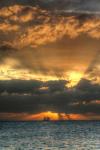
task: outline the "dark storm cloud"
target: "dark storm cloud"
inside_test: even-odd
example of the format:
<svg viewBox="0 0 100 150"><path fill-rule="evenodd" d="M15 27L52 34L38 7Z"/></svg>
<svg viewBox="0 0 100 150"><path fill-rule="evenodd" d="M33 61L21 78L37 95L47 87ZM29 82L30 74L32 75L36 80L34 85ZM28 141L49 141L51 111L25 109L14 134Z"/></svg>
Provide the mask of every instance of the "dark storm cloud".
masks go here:
<svg viewBox="0 0 100 150"><path fill-rule="evenodd" d="M9 94L15 94L13 93L20 94L45 94L50 93L52 94L58 92L60 93L63 92L68 89L66 86L67 82L68 83L66 80L50 81L42 82L44 81L34 80L4 80L0 81L0 94L5 94L5 92Z"/></svg>
<svg viewBox="0 0 100 150"><path fill-rule="evenodd" d="M64 1L60 0L8 0L10 1L6 0L1 0L0 2L0 6L2 7L6 5L6 6L18 4L23 5L37 6L37 5L42 8L45 9L52 10L52 9L64 10L68 9L66 10L82 10L99 11L100 9L100 1L98 0L93 1L95 0L88 1L86 0L62 0Z"/></svg>
<svg viewBox="0 0 100 150"><path fill-rule="evenodd" d="M45 86L49 87L47 88L52 92L50 93L57 91L61 92L67 89L68 88L64 85L67 85L68 82L64 80L61 80L57 81L49 81L45 83Z"/></svg>
<svg viewBox="0 0 100 150"><path fill-rule="evenodd" d="M98 83L92 83L90 80L82 79L81 80L77 86L76 85L76 89L79 93L80 101L85 101L87 104L89 101L96 100L100 99L100 84ZM78 97L77 98L78 100Z"/></svg>
<svg viewBox="0 0 100 150"><path fill-rule="evenodd" d="M0 93L7 91L5 92L10 93L19 93L17 94L22 93L34 93L34 91L40 89L38 88L42 87L42 83L43 85L42 81L32 80L27 81L29 80L24 81L26 80L11 80L13 81L7 80L6 81L4 80L2 81L0 81Z"/></svg>
<svg viewBox="0 0 100 150"><path fill-rule="evenodd" d="M80 83L76 86L74 88L70 88L66 87L67 82L63 80L59 81L51 81L47 82L37 81L36 80L32 81L22 81L18 80L6 81L0 81L0 112L17 112L38 113L42 111L44 111L43 112L48 110L52 111L68 113L100 113L100 104L97 103L96 100L100 101L100 85L98 84L94 84L90 81L85 79L82 79Z"/></svg>

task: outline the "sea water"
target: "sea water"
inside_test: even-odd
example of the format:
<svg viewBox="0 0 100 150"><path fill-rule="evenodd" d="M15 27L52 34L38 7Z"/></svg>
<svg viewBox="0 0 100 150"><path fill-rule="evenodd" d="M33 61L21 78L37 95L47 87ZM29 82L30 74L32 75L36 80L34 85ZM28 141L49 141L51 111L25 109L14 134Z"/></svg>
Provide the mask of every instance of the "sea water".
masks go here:
<svg viewBox="0 0 100 150"><path fill-rule="evenodd" d="M2 121L4 122L0 122L0 150L100 150L100 121L42 121L22 122L6 122Z"/></svg>

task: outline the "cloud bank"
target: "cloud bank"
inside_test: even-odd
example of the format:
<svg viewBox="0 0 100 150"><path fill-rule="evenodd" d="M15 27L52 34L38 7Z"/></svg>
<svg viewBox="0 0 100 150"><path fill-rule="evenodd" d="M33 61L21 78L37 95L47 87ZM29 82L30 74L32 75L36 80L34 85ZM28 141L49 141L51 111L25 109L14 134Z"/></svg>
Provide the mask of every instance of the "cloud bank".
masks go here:
<svg viewBox="0 0 100 150"><path fill-rule="evenodd" d="M91 81L84 79L82 79L78 85L77 85L73 88L68 88L67 85L68 82L63 80L57 81L50 81L46 82L38 81L23 81L19 80L5 81L0 81L0 112L13 113L11 112L20 113L33 113L31 114L43 112L50 110L55 112L64 113L74 113L85 114L90 113L99 114L100 112L100 85L91 83Z"/></svg>

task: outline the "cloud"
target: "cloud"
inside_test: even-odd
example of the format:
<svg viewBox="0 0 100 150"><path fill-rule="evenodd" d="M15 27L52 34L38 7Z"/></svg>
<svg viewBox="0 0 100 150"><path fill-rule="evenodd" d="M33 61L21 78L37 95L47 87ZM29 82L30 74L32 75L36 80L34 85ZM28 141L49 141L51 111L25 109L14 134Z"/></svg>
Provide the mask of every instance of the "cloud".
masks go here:
<svg viewBox="0 0 100 150"><path fill-rule="evenodd" d="M15 23L26 23L33 20L34 19L40 20L41 19L42 21L43 17L45 17L49 14L46 15L47 11L43 10L42 9L38 7L34 7L21 5L13 5L15 6L3 7L0 11L0 17L4 19L6 19ZM46 16L44 16L45 14Z"/></svg>
<svg viewBox="0 0 100 150"><path fill-rule="evenodd" d="M0 28L5 35L6 33L6 36L9 36L9 40L8 41L12 42L14 45L20 48L30 46L35 47L60 40L61 39L65 36L71 38L75 38L81 35L81 34L85 34L90 37L93 38L99 39L100 37L100 18L98 14L97 15L89 14L82 14L73 12L73 13L64 12L58 11L52 11L44 9L38 6L33 6L16 5L12 5L14 6L10 6L1 8L0 12L0 16L1 20ZM14 35L13 38L9 35L7 35L8 33L9 32L13 32Z"/></svg>
<svg viewBox="0 0 100 150"><path fill-rule="evenodd" d="M26 80L27 81L21 80L11 80L13 81L8 80L6 81L0 81L0 92L5 92L6 91L8 93L13 93L11 94L15 93L19 93L18 94L22 93L23 94L28 93L32 93L36 90L34 89L38 90L42 85L42 82L40 81L36 81L32 80L34 81L28 80L30 81Z"/></svg>
<svg viewBox="0 0 100 150"><path fill-rule="evenodd" d="M90 113L100 113L100 106L97 102L96 100L100 101L100 85L91 83L91 81L84 79L78 84L78 85L73 88L68 88L66 84L68 82L66 81L51 81L47 82L35 81L22 81L18 80L6 81L0 81L0 111L3 112L7 112L14 113L12 112L18 113L22 112L23 113L36 113L48 111L48 110L57 112L62 113L83 113L81 114Z"/></svg>
<svg viewBox="0 0 100 150"><path fill-rule="evenodd" d="M99 95L100 88L100 84L98 83L92 83L92 81L84 79L81 79L81 80L77 86L76 87L76 88L80 93L81 100L88 102L93 100L97 100L100 99L100 93Z"/></svg>
<svg viewBox="0 0 100 150"><path fill-rule="evenodd" d="M5 0L0 3L0 70L0 78L2 76L3 81L0 81L0 112L5 113L23 113L27 114L32 113L37 113L47 111L49 110L60 113L68 113L94 114L98 115L100 112L100 103L99 105L100 97L100 82L99 78L100 62L100 58L98 52L100 48L99 39L100 41L100 9L98 0L95 1L91 0L91 5L90 2L80 0L74 1L64 0L61 4L59 0L48 1L38 0L29 2L26 0L19 0L15 1L11 0L9 3ZM70 80L75 80L75 76L78 77L80 76L79 80L81 80L78 84L73 87L69 88L68 83L69 85L68 74L72 79ZM85 73L88 78L83 78ZM9 71L9 68L14 70ZM11 80L5 80L6 78ZM3 75L1 67L3 70Z"/></svg>
<svg viewBox="0 0 100 150"><path fill-rule="evenodd" d="M44 45L51 42L54 42L61 39L65 36L71 38L75 38L81 35L81 34L85 34L93 38L97 38L98 39L100 38L99 34L100 18L98 17L89 17L88 20L86 15L86 19L82 21L82 20L78 19L80 18L75 16L68 17L58 16L58 18L55 14L53 17L51 13L51 15L47 17L45 17L45 20L42 20L42 23L37 25L38 26L32 26L28 28L25 29L25 34L21 36L20 41L20 46L26 46L30 45L34 47L35 46ZM47 20L48 18L48 22Z"/></svg>
<svg viewBox="0 0 100 150"><path fill-rule="evenodd" d="M99 15L95 14L83 13L85 14L79 13L74 13L58 10L53 10L45 9L38 6L20 5L16 5L6 6L1 8L0 13L0 23L1 27L0 34L1 32L0 41L0 46L1 44L0 52L1 64L5 63L4 64L5 68L12 68L16 69L16 75L13 77L12 73L0 78L5 79L22 78L23 74L17 76L17 70L26 70L31 71L32 74L35 74L35 78L37 75L37 79L39 79L39 75L44 76L52 76L52 78L64 79L68 80L68 75L72 71L77 72L81 74L84 74L90 65L95 55L100 47L99 40L99 33L100 19ZM95 69L92 73L97 74L99 79L99 69ZM12 60L16 61L16 63L12 63ZM99 62L95 64L99 67ZM87 73L90 74L90 72ZM97 33L97 38L96 36ZM5 49L6 46L6 51ZM9 59L9 64L8 62Z"/></svg>
<svg viewBox="0 0 100 150"><path fill-rule="evenodd" d="M6 0L2 0L0 4L1 4L0 6L2 6L2 7L6 5L8 5L6 6L18 4L21 5L26 5L35 6L39 5L37 6L44 8L48 10L52 10L51 11L55 9L58 10L71 10L73 11L78 10L83 11L81 10L88 11L86 10L93 11L99 11L100 9L100 1L98 0L93 1L95 0L88 1L84 0L85 1L81 0L62 0L64 1L60 0L37 0L39 1L35 0L34 1L20 0L12 0L9 2Z"/></svg>
<svg viewBox="0 0 100 150"><path fill-rule="evenodd" d="M17 25L12 25L9 23L1 23L0 26L0 31L4 33L8 32L12 32L11 31L13 32L17 31L16 32L19 30L19 26Z"/></svg>
<svg viewBox="0 0 100 150"><path fill-rule="evenodd" d="M59 10L55 10L51 11L51 10L34 5L35 6L25 5L20 5L16 4L9 6L2 7L0 11L0 35L1 33L0 40L0 44L2 49L2 45L6 45L5 43L16 49L15 54L11 52L8 45L8 51L1 53L2 60L9 58L17 60L19 63L14 65L14 68L22 68L30 70L30 68L33 72L42 74L51 75L59 77L65 77L66 73L69 69L71 70L75 69L76 64L74 62L78 62L79 66L83 68L83 73L91 62L94 56L93 56L99 48L99 35L100 19L99 15L95 14L90 14L74 13L76 12L71 13ZM56 67L54 67L54 63L57 63ZM45 61L46 57L49 61ZM64 45L62 48L60 45ZM63 50L61 54L61 49ZM95 53L94 51L95 48ZM84 68L83 66L84 63Z"/></svg>
<svg viewBox="0 0 100 150"><path fill-rule="evenodd" d="M9 37L6 36L8 35L3 36L5 37L1 36L0 37L2 40L0 42L0 55L1 61L0 63L4 63L6 66L7 68L7 65L11 67L12 67L11 65L12 59L16 60L19 63L13 63L13 69L16 69L16 71L19 69L26 69L31 71L32 74L32 72L36 75L37 73L37 79L40 73L41 77L42 75L47 76L49 75L58 78L67 78L67 73L69 73L71 71L79 72L79 73L83 74L87 69L90 65L94 58L94 57L98 58L95 55L100 47L99 42L99 40L93 39L89 37L82 35L81 35L76 38L71 39L68 37L63 37L62 39L55 41L55 42L40 46L33 48L35 47L29 47L33 45L29 44L25 49L25 47L21 48L18 48L20 41L16 41L16 47L13 43L13 39L16 37L12 36L12 38L13 38L11 42L9 41L11 33L10 36L8 33ZM27 36L26 41L27 39L26 43L27 45L28 37ZM95 74L99 74L99 70L98 72ZM9 78L13 78L13 76L12 76ZM5 59L9 59L9 63L8 60ZM7 39L7 41L4 40ZM35 41L38 42L38 41L39 40ZM56 65L56 66L54 65L55 63Z"/></svg>

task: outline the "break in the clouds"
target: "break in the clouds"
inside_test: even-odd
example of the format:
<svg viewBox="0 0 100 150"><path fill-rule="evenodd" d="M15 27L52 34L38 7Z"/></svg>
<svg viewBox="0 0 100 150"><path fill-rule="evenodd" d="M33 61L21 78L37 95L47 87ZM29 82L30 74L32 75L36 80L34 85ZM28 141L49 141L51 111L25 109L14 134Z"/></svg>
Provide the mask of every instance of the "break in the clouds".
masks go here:
<svg viewBox="0 0 100 150"><path fill-rule="evenodd" d="M0 109L1 115L7 113L24 114L33 114L48 111L52 111L60 113L71 114L82 114L88 116L93 119L100 114L100 44L100 0L89 0L91 1L83 0L22 0L1 0L0 3ZM0 116L0 119L4 117Z"/></svg>

